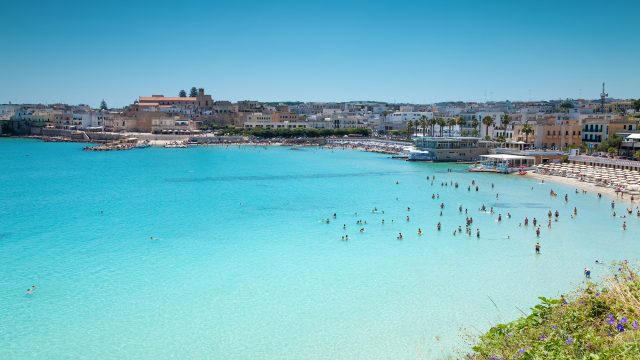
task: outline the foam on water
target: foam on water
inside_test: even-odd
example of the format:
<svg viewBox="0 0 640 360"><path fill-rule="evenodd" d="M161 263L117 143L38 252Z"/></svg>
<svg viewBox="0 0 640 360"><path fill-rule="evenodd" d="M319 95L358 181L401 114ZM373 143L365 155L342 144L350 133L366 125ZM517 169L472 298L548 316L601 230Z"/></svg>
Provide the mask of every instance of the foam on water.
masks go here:
<svg viewBox="0 0 640 360"><path fill-rule="evenodd" d="M596 278L606 271L593 260L638 259L640 222L634 215L626 219L612 217L609 200L590 194L575 194L572 188L514 176L467 173L462 165L410 163L375 154L338 150L270 148L231 148L149 149L120 152L82 152L82 145L1 139L0 148L0 359L132 358L292 358L325 359L437 357L462 347L461 328L474 333L515 318L535 303L538 296L555 296L583 282L582 269L589 265ZM535 233L532 225L518 227L526 215L541 222L542 256L534 255ZM472 237L452 234L466 219L458 210L460 203L474 219ZM547 210L560 210L560 219L547 229ZM494 215L477 211L483 203L495 209ZM441 181L459 181L460 188L439 186ZM481 190L466 191L473 178ZM38 287L32 296L24 293L33 283ZM574 205L580 211L576 219L569 219ZM548 197L551 187L560 194L557 198ZM481 228L481 239L475 238L475 227ZM425 178L436 175L433 187ZM399 231L404 234L404 241L395 240ZM441 218L439 203L446 204ZM338 218L324 223L335 212ZM620 230L625 219L629 230ZM339 241L347 233L350 241ZM425 235L416 236L419 226ZM500 212L504 221L495 222ZM367 225L355 224L361 218Z"/></svg>

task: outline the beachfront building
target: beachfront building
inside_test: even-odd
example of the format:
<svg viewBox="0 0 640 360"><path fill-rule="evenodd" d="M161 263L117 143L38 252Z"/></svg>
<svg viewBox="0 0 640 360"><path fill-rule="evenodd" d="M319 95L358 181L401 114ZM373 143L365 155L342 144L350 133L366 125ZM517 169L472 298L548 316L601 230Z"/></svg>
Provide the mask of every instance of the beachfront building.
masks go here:
<svg viewBox="0 0 640 360"><path fill-rule="evenodd" d="M414 142L416 150L409 153L409 160L416 161L477 161L481 155L489 154L489 150L495 146L494 142L483 141L475 137L417 137Z"/></svg>
<svg viewBox="0 0 640 360"><path fill-rule="evenodd" d="M152 119L151 124L151 132L155 134L189 134L195 132L197 129L195 122L189 119L176 116L169 118L156 118Z"/></svg>

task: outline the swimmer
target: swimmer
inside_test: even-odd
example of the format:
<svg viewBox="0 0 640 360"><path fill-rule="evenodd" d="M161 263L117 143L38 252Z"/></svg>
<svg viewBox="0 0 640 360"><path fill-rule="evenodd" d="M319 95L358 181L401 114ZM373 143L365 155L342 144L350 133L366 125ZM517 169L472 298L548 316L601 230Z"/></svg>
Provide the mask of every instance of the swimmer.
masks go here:
<svg viewBox="0 0 640 360"><path fill-rule="evenodd" d="M627 229L627 225L625 220L623 223L623 230L626 230Z"/></svg>
<svg viewBox="0 0 640 360"><path fill-rule="evenodd" d="M437 225L437 230L440 231L441 229L441 224L439 221Z"/></svg>
<svg viewBox="0 0 640 360"><path fill-rule="evenodd" d="M381 221L382 226L383 224L384 226L384 222L385 222L383 218Z"/></svg>
<svg viewBox="0 0 640 360"><path fill-rule="evenodd" d="M343 224L343 229L346 229L346 224Z"/></svg>
<svg viewBox="0 0 640 360"><path fill-rule="evenodd" d="M410 207L407 207L407 211L410 211L411 210Z"/></svg>
<svg viewBox="0 0 640 360"><path fill-rule="evenodd" d="M477 232L477 238L480 238L480 231L478 227Z"/></svg>
<svg viewBox="0 0 640 360"><path fill-rule="evenodd" d="M400 232L397 238L399 240L403 240L403 236L401 232Z"/></svg>
<svg viewBox="0 0 640 360"><path fill-rule="evenodd" d="M335 219L337 218L337 214L335 212L333 215L334 220Z"/></svg>
<svg viewBox="0 0 640 360"><path fill-rule="evenodd" d="M537 242L535 246L535 250L536 254L540 254L540 252L541 246L539 242Z"/></svg>
<svg viewBox="0 0 640 360"><path fill-rule="evenodd" d="M421 236L422 235L422 231L420 227L417 232L418 236Z"/></svg>
<svg viewBox="0 0 640 360"><path fill-rule="evenodd" d="M408 222L410 221L410 217L408 215L406 218L407 223Z"/></svg>
<svg viewBox="0 0 640 360"><path fill-rule="evenodd" d="M345 235L345 241L348 241L349 239L348 235Z"/></svg>

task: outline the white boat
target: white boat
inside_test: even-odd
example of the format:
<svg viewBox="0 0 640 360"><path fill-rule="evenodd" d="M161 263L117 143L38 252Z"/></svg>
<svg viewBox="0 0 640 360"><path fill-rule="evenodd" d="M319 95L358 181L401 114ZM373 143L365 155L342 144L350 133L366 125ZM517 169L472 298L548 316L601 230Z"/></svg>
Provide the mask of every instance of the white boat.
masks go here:
<svg viewBox="0 0 640 360"><path fill-rule="evenodd" d="M408 154L408 161L433 161L435 160L433 152L426 150L410 150Z"/></svg>

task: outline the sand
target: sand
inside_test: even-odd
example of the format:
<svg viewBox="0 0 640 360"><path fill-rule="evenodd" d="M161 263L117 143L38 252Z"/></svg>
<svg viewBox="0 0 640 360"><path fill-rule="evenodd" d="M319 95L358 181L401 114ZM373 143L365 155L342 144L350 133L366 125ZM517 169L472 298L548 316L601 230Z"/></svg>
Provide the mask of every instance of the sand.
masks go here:
<svg viewBox="0 0 640 360"><path fill-rule="evenodd" d="M544 182L554 183L558 183L570 186L580 191L583 190L589 193L599 193L614 200L638 206L638 199L637 195L635 200L631 201L631 195L621 193L617 194L613 188L597 186L591 183L583 182L573 178L568 178L560 176L549 175L545 175L529 171L525 176L531 177L540 180L544 180ZM560 196L564 196L564 194L557 194Z"/></svg>

